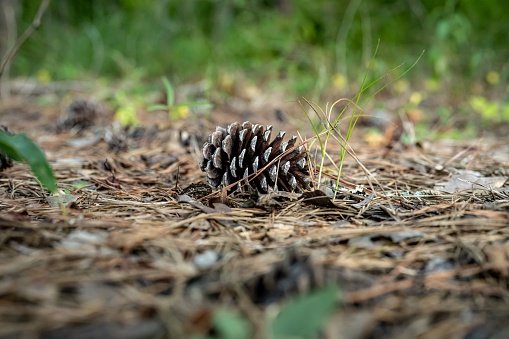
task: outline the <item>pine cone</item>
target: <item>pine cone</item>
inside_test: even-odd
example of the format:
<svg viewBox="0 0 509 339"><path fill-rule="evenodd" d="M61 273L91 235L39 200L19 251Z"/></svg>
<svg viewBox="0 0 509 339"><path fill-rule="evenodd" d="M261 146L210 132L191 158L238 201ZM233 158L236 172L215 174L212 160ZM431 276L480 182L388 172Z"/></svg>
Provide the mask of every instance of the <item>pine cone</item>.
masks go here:
<svg viewBox="0 0 509 339"><path fill-rule="evenodd" d="M75 128L79 130L87 128L99 123L101 116L105 115L105 109L100 103L90 100L84 100L80 99L72 102L66 109L65 115L57 122L57 131L66 131Z"/></svg>
<svg viewBox="0 0 509 339"><path fill-rule="evenodd" d="M267 193L269 189L300 192L304 189L309 188L309 171L306 161L307 152L302 145L292 150L298 138L294 136L288 141L282 142L286 132L282 131L270 142L272 126L267 126L265 130L261 125L248 122L241 123L235 122L225 128L216 127L216 131L209 136L203 147L203 159L200 165L202 171L206 172L209 184L216 188L228 186L242 179L237 185L238 192L247 190L247 183L262 193ZM253 172L258 174L250 176Z"/></svg>

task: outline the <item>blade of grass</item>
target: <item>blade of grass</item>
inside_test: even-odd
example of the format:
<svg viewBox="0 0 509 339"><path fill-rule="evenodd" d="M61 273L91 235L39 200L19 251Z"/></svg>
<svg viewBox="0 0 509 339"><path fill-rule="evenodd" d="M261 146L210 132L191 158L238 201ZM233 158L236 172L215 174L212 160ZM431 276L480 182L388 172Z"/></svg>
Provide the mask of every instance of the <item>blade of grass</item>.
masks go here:
<svg viewBox="0 0 509 339"><path fill-rule="evenodd" d="M175 94L174 89L172 85L169 80L165 77L163 77L162 80L164 86L166 91L167 99L167 106L169 107L173 107L175 103Z"/></svg>
<svg viewBox="0 0 509 339"><path fill-rule="evenodd" d="M328 139L328 135L327 134L324 141L322 141L321 134L322 132L319 131L313 122L307 111L299 99L298 102L305 114L314 132L319 144L319 148L321 152L321 164L320 164L317 182L317 187L319 189L322 175L322 171L325 157L326 148L326 144ZM314 105L305 98L303 98L319 118L320 117ZM323 121L320 120L321 124L324 125Z"/></svg>
<svg viewBox="0 0 509 339"><path fill-rule="evenodd" d="M368 99L364 104L362 108L359 105L362 93L381 80L391 74L404 65L403 63L390 70L390 71L374 80L366 86L364 86L367 79L367 75L373 64L381 41L379 40L376 48L363 79L359 93L356 96L355 104L351 115L349 121L346 138L344 138L344 142L348 143L350 139L357 122L366 106L377 94L395 81L396 81L408 73L418 62L422 57L425 51L423 51L413 64L401 74L384 85L373 94ZM346 144L341 143L340 159L340 163L337 175L336 187L338 187L342 171L345 155L346 157ZM337 119L334 123L334 130L340 135L340 131L335 128L339 122ZM335 190L334 200L338 191ZM350 103L342 110L344 110L352 103ZM332 108L336 104L337 102L330 107ZM361 112L357 114L357 109ZM342 116L341 113L338 118Z"/></svg>
<svg viewBox="0 0 509 339"><path fill-rule="evenodd" d="M372 68L380 45L379 39L376 48L366 70L358 93L351 99L342 98L336 101L329 107L327 102L325 113L317 104L311 102L304 98L303 99L312 109L318 117L324 128L324 132L320 132L313 122L311 118L299 99L299 103L312 127L316 137L319 143L319 147L322 158L319 167L319 172L317 186L320 186L324 164L328 141L332 133L337 134L336 140L339 141L341 148L340 153L339 166L335 166L337 169L336 183L335 184L337 189L340 180L344 162L347 152L347 146L358 121L368 103L382 90L395 81L407 74L418 62L422 58L424 51L410 67L396 77L380 88L365 101L361 108L361 102L364 92L384 78L388 76L404 65L403 63L392 69L390 71L367 84L368 76L369 72ZM349 119L346 136L343 136L338 126L343 119L344 114L351 105L354 106ZM345 100L349 101L346 105L340 112L333 122L331 122L332 113L337 104ZM335 189L334 200L337 193ZM319 135L326 134L323 138Z"/></svg>

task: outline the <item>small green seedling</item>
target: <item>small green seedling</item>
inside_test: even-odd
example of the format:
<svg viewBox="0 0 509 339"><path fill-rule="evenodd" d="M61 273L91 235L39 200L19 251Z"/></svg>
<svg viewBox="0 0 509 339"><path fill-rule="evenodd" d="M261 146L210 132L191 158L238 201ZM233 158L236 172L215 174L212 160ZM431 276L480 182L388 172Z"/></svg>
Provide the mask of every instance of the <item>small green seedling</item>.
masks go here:
<svg viewBox="0 0 509 339"><path fill-rule="evenodd" d="M120 91L115 94L115 100L119 106L115 113L115 119L120 122L121 126L139 126L140 122L136 114L137 108L136 102L129 98L128 94L124 91Z"/></svg>
<svg viewBox="0 0 509 339"><path fill-rule="evenodd" d="M175 91L173 86L169 80L165 77L163 77L162 80L166 93L166 105L161 104L153 105L148 108L148 111L154 111L163 110L168 112L168 116L170 120L176 120L188 117L192 107L201 107L207 109L211 108L212 106L208 101L187 102L176 104L175 97Z"/></svg>

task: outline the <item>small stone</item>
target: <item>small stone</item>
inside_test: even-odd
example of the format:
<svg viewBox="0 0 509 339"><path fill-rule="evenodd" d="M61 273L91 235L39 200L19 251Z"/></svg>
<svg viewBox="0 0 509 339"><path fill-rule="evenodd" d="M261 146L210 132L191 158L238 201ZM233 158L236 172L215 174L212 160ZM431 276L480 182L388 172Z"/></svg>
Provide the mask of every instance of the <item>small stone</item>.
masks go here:
<svg viewBox="0 0 509 339"><path fill-rule="evenodd" d="M213 265L219 260L219 254L212 250L208 249L203 252L196 255L195 256L193 260L194 264L197 268L202 270L210 268Z"/></svg>

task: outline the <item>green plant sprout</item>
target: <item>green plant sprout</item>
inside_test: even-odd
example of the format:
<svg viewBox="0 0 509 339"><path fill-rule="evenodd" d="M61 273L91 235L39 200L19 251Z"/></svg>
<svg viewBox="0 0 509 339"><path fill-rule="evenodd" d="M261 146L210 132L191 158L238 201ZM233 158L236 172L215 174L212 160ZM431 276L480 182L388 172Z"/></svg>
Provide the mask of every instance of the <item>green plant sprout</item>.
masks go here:
<svg viewBox="0 0 509 339"><path fill-rule="evenodd" d="M351 99L343 98L336 101L330 106L326 104L325 111L318 105L303 98L306 103L312 109L319 119L322 126L322 130L317 129L320 127L314 124L304 105L300 100L298 101L313 129L321 154L317 184L319 189L324 169L324 162L327 155L327 146L330 136L336 133L341 147L339 163L336 174L336 187L339 186L343 166L347 151L347 146L357 123L364 110L367 105L377 94L388 86L407 74L417 64L424 54L424 50L412 65L399 75L377 90L361 105L361 98L363 93L384 78L388 76L404 65L403 63L390 70L389 72L377 78L368 84L366 84L369 71L371 70L379 47L380 41L379 41L366 71L358 93ZM348 120L348 124L346 136L343 136L338 127L343 118L344 114L352 104L353 106L352 112ZM344 100L348 102L335 119L331 122L332 113L335 106ZM334 200L336 196L337 190L334 190Z"/></svg>
<svg viewBox="0 0 509 339"><path fill-rule="evenodd" d="M317 336L332 313L339 301L339 288L334 285L328 285L300 296L291 299L283 306L276 316L269 319L266 331L262 336L271 339L284 339L313 338ZM217 335L216 339L240 339L253 337L252 331L247 320L236 312L220 309L215 312L213 318L213 325ZM212 337L205 337L199 336L194 339L212 339Z"/></svg>
<svg viewBox="0 0 509 339"><path fill-rule="evenodd" d="M169 120L176 120L188 117L190 111L192 107L201 107L207 109L213 107L210 103L206 101L186 102L180 104L176 104L175 99L175 91L173 86L169 80L163 76L162 81L166 94L166 105L158 104L148 107L148 111L153 111L162 110L167 111Z"/></svg>
<svg viewBox="0 0 509 339"><path fill-rule="evenodd" d="M47 160L43 151L28 137L22 133L11 135L1 130L0 131L0 151L15 161L26 162L29 166L32 172L41 184L51 193L57 193L57 182L52 169Z"/></svg>
<svg viewBox="0 0 509 339"><path fill-rule="evenodd" d="M247 339L252 337L250 327L248 321L243 317L239 314L228 310L220 309L215 312L213 319L214 326L217 332L220 339Z"/></svg>
<svg viewBox="0 0 509 339"><path fill-rule="evenodd" d="M312 338L316 337L332 313L337 303L339 290L337 286L333 285L329 285L305 295L297 297L289 301L281 310L275 319L271 323L271 334L270 338Z"/></svg>
<svg viewBox="0 0 509 339"><path fill-rule="evenodd" d="M82 188L87 186L88 185L90 184L85 181L78 181L73 183L72 182L72 187L74 190Z"/></svg>
<svg viewBox="0 0 509 339"><path fill-rule="evenodd" d="M509 121L509 103L505 102L500 102L488 100L486 97L480 96L472 96L469 101L470 106L472 107L474 111L482 116L482 118L488 121L497 122L505 122Z"/></svg>
<svg viewBox="0 0 509 339"><path fill-rule="evenodd" d="M134 103L127 103L116 110L115 115L115 119L119 121L122 126L138 126L141 124L140 123L136 115L136 107Z"/></svg>

